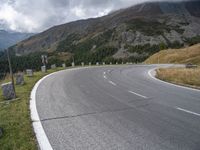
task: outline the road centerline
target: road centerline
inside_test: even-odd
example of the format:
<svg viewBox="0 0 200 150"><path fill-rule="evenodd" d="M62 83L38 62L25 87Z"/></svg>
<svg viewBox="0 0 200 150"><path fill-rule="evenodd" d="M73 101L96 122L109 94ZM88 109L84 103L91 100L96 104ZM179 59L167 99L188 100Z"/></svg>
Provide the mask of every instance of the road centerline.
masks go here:
<svg viewBox="0 0 200 150"><path fill-rule="evenodd" d="M118 85L112 81L109 80L109 83L115 86Z"/></svg>
<svg viewBox="0 0 200 150"><path fill-rule="evenodd" d="M198 116L200 116L200 114L192 111L188 110L178 107L175 108L177 109L184 112Z"/></svg>
<svg viewBox="0 0 200 150"><path fill-rule="evenodd" d="M132 91L128 91L128 92L138 96L143 98L145 99L149 98L145 96L138 93Z"/></svg>

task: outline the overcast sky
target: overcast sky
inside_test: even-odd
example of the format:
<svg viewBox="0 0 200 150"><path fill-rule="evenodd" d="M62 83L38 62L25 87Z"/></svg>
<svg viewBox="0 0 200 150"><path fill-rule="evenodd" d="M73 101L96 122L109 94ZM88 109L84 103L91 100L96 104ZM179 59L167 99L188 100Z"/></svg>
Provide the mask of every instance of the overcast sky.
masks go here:
<svg viewBox="0 0 200 150"><path fill-rule="evenodd" d="M111 11L130 6L139 3L146 1L152 1L150 0L0 0L0 29L13 30L23 32L40 32L52 26L72 21L82 19L93 17L97 17L102 16L107 14Z"/></svg>

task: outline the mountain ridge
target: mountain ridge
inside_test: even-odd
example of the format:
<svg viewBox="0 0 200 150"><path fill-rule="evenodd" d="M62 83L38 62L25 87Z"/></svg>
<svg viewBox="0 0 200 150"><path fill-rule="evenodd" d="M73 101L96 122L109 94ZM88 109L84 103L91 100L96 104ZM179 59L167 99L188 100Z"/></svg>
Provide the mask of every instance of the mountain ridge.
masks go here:
<svg viewBox="0 0 200 150"><path fill-rule="evenodd" d="M0 51L5 49L25 39L31 36L32 35L34 34L30 33L23 33L12 31L0 30Z"/></svg>
<svg viewBox="0 0 200 150"><path fill-rule="evenodd" d="M161 49L159 47L172 47L175 45L179 47L189 44L192 38L198 38L200 34L200 7L200 1L188 1L186 2L152 2L140 4L114 12L102 17L76 21L61 25L55 26L43 32L25 40L12 47L12 48L19 56L33 52L42 51L52 52L52 51L72 53L75 55L80 55L80 53L91 55L96 52L103 51L102 48L113 51L108 56L118 59L130 57L146 57ZM137 46L141 46L140 49L145 49L142 53L137 50ZM101 60L106 58L107 56L104 56ZM147 49L153 49L152 52ZM81 57L80 61L84 59Z"/></svg>

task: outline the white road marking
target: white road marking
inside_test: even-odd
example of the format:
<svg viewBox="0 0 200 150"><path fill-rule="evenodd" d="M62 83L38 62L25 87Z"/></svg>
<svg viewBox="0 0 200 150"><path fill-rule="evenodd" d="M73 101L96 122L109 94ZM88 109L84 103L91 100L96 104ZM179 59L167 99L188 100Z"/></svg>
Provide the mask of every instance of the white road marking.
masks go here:
<svg viewBox="0 0 200 150"><path fill-rule="evenodd" d="M105 75L106 75L106 72L102 73Z"/></svg>
<svg viewBox="0 0 200 150"><path fill-rule="evenodd" d="M184 112L198 116L200 116L200 114L195 112L190 111L179 107L177 107L175 108L181 111L185 111Z"/></svg>
<svg viewBox="0 0 200 150"><path fill-rule="evenodd" d="M48 77L49 77L60 72L63 72L67 70L63 70L61 71L55 72L44 77L37 82L31 92L30 101L31 118L35 134L36 134L36 137L39 144L39 148L42 150L53 150L53 149L45 132L43 127L37 110L36 103L36 92L41 82ZM78 70L83 68L71 68L73 69L68 69L68 71L74 70ZM90 67L86 67L84 68L88 68Z"/></svg>
<svg viewBox="0 0 200 150"><path fill-rule="evenodd" d="M148 97L142 95L132 91L129 91L129 93L131 93L140 97L147 99Z"/></svg>
<svg viewBox="0 0 200 150"><path fill-rule="evenodd" d="M117 84L111 81L109 81L109 83L115 86L117 85Z"/></svg>
<svg viewBox="0 0 200 150"><path fill-rule="evenodd" d="M104 77L103 75L104 79L108 79L107 78L104 74Z"/></svg>

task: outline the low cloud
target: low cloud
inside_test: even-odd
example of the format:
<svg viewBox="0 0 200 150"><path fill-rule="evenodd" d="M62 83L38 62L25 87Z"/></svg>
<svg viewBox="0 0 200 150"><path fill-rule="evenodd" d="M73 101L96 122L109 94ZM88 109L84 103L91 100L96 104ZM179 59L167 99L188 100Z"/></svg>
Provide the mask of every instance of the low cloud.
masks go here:
<svg viewBox="0 0 200 150"><path fill-rule="evenodd" d="M40 32L52 26L72 21L80 19L84 19L92 17L97 17L105 15L114 10L130 6L142 2L149 1L151 0L0 0L0 29L12 30L22 32Z"/></svg>

